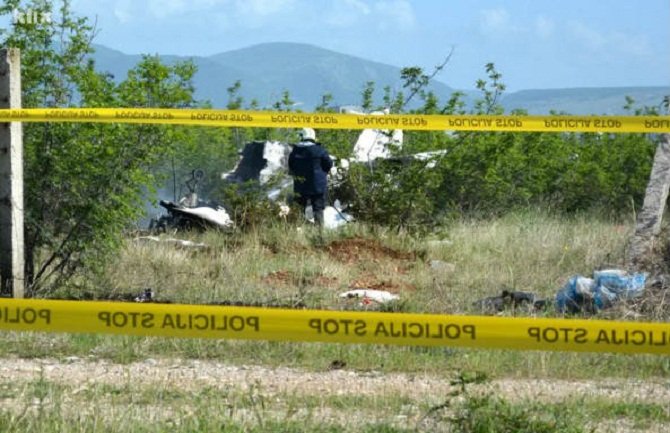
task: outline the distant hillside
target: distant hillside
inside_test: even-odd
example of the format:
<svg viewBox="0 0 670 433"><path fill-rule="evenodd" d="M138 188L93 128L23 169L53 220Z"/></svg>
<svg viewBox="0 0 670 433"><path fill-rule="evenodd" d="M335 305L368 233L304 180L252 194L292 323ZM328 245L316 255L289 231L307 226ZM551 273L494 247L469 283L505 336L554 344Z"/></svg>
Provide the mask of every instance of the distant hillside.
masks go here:
<svg viewBox="0 0 670 433"><path fill-rule="evenodd" d="M209 100L216 108L224 108L228 101L226 89L239 79L242 83L241 93L247 104L253 99L257 99L261 107L267 107L281 98L282 91L288 90L300 109L309 110L318 105L323 94L332 93L334 105L360 105L362 89L367 81L374 81L377 86L377 102L381 103L382 89L387 85L396 91L401 90L399 67L371 61L306 44L290 43L267 43L204 57L161 55L162 59L168 63L191 58L199 68L195 79L196 97L201 100ZM627 95L633 97L638 105L659 105L665 95L670 95L670 87L631 87L627 88L589 88L524 90L504 95L501 102L507 111L517 108L525 109L531 114L546 114L552 110L574 114L620 114ZM129 69L139 61L142 56L126 54L97 44L94 56L98 70L111 72L118 80L123 79ZM445 84L434 79L431 88L444 103L454 90ZM471 101L477 97L477 92L466 90L467 100Z"/></svg>
<svg viewBox="0 0 670 433"><path fill-rule="evenodd" d="M365 83L371 81L376 82L378 99L382 96L382 89L387 85L396 90L400 90L400 68L347 55L305 44L287 43L268 43L205 57L191 57L198 66L198 72L195 81L197 99L210 100L215 107L225 107L228 101L226 89L239 79L242 83L241 94L248 104L254 98L263 106L268 106L280 99L283 91L288 90L301 109L311 109L320 103L323 94L330 93L334 96L333 105L359 104ZM98 70L111 72L118 79L125 77L126 71L141 58L137 55L129 55L101 46L96 46L95 58ZM437 81L432 84L432 90L442 99L446 100L454 90ZM177 56L161 56L167 63L190 58Z"/></svg>
<svg viewBox="0 0 670 433"><path fill-rule="evenodd" d="M508 111L513 109L522 108L533 114L548 114L551 110L573 114L624 114L625 96L633 97L636 106L658 106L663 101L663 97L670 94L670 87L622 87L620 88L581 88L524 90L512 93L503 97L502 104Z"/></svg>

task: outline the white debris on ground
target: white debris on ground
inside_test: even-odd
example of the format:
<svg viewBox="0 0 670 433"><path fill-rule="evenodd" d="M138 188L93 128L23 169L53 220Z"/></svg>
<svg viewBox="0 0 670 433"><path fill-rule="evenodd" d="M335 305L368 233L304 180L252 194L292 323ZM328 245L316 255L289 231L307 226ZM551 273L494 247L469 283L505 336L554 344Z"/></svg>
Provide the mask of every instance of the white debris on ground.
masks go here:
<svg viewBox="0 0 670 433"><path fill-rule="evenodd" d="M379 303L385 303L393 301L398 300L400 297L387 291L370 289L356 289L345 292L339 294L340 299L341 298L347 299L356 298L364 300L373 301Z"/></svg>
<svg viewBox="0 0 670 433"><path fill-rule="evenodd" d="M290 213L290 208L287 204L283 203L279 205L279 217L284 218L286 218Z"/></svg>
<svg viewBox="0 0 670 433"><path fill-rule="evenodd" d="M198 207L196 208L183 208L179 209L180 212L198 217L203 220L223 228L231 227L234 223L224 208L218 206L216 209L209 207Z"/></svg>
<svg viewBox="0 0 670 433"><path fill-rule="evenodd" d="M324 210L324 228L329 229L335 229L340 227L353 220L353 216L343 213L332 206L327 206Z"/></svg>
<svg viewBox="0 0 670 433"><path fill-rule="evenodd" d="M340 208L332 206L326 206L324 209L324 216L323 227L330 230L338 228L354 220L353 216L343 212ZM307 206L305 213L305 219L310 222L314 223L313 211L311 206Z"/></svg>
<svg viewBox="0 0 670 433"><path fill-rule="evenodd" d="M160 243L172 244L176 246L181 248L196 249L204 249L208 248L208 245L204 243L197 243L189 240L185 240L173 238L161 238L154 236L141 236L134 239L135 242Z"/></svg>

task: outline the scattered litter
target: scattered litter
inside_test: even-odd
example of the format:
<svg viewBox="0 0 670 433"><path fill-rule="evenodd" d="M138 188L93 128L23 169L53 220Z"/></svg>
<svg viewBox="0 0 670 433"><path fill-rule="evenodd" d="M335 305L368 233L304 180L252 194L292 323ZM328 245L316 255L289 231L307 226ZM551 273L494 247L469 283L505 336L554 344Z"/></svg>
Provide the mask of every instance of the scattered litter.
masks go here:
<svg viewBox="0 0 670 433"><path fill-rule="evenodd" d="M284 204L280 204L279 207L279 216L282 218L286 218L290 213L290 208L288 205Z"/></svg>
<svg viewBox="0 0 670 433"><path fill-rule="evenodd" d="M337 370L345 368L347 364L346 361L345 361L337 359L331 362L328 368L330 370Z"/></svg>
<svg viewBox="0 0 670 433"><path fill-rule="evenodd" d="M336 207L332 206L326 206L324 210L324 218L323 227L330 230L339 228L349 222L353 221L353 216L343 212ZM311 205L306 207L305 214L305 219L312 223L314 223L313 211Z"/></svg>
<svg viewBox="0 0 670 433"><path fill-rule="evenodd" d="M363 304L368 304L372 302L380 303L381 304L397 300L399 299L399 296L391 293L387 291L380 290L364 289L357 289L344 292L339 294L339 297L347 299L356 298L361 299Z"/></svg>
<svg viewBox="0 0 670 433"><path fill-rule="evenodd" d="M509 308L513 309L520 308L531 308L535 310L542 310L546 308L549 303L545 300L540 298L535 294L531 292L503 290L500 295L481 299L474 302L473 306L479 310L486 313L493 314L502 312Z"/></svg>
<svg viewBox="0 0 670 433"><path fill-rule="evenodd" d="M153 290L150 288L146 288L146 289L136 297L134 299L135 302L144 303L149 302L153 302L154 298L153 294Z"/></svg>
<svg viewBox="0 0 670 433"><path fill-rule="evenodd" d="M324 228L329 229L335 229L340 227L353 220L353 217L350 215L342 212L334 206L327 206L324 210Z"/></svg>
<svg viewBox="0 0 670 433"><path fill-rule="evenodd" d="M194 249L207 249L208 245L204 243L197 243L192 241L172 238L164 238L164 239L154 236L142 236L134 239L135 242L148 242L163 243L172 244L176 246L181 248Z"/></svg>
<svg viewBox="0 0 670 433"><path fill-rule="evenodd" d="M642 295L645 289L646 274L642 273L628 274L625 270L614 269L594 271L593 278L588 278L577 275L570 278L556 296L556 304L558 311L565 313L579 313L583 312L592 313L609 308L617 302L636 298Z"/></svg>

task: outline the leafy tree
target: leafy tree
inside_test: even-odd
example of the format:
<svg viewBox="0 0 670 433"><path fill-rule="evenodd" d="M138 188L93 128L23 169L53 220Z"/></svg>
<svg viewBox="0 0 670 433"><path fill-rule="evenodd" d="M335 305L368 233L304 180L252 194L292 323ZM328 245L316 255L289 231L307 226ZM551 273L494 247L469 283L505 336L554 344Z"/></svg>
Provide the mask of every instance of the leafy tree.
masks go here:
<svg viewBox="0 0 670 433"><path fill-rule="evenodd" d="M229 110L238 110L242 108L243 102L243 98L239 94L241 87L241 80L236 80L234 84L227 88L228 102L226 108Z"/></svg>
<svg viewBox="0 0 670 433"><path fill-rule="evenodd" d="M289 90L284 90L281 95L281 99L275 101L272 105L273 109L280 111L292 111L295 101L291 98Z"/></svg>
<svg viewBox="0 0 670 433"><path fill-rule="evenodd" d="M474 105L475 114L502 114L504 110L499 103L499 99L506 87L501 81L502 75L496 69L494 63L487 63L485 66L485 70L488 76L489 80L480 79L476 81L476 88L482 92L482 98L477 100Z"/></svg>
<svg viewBox="0 0 670 433"><path fill-rule="evenodd" d="M373 80L366 83L364 88L362 92L362 97L361 106L363 110L367 112L372 111L374 102L373 101L374 92L375 88L375 84Z"/></svg>
<svg viewBox="0 0 670 433"><path fill-rule="evenodd" d="M61 284L83 266L92 271L101 258L119 244L121 231L137 219L142 211L146 187L152 187L157 182L151 171L173 148L173 143L185 139L183 128L149 125L41 123L25 125L24 132L27 280L33 292L45 291ZM189 62L166 66L156 56L145 56L120 84L116 84L110 75L98 72L90 57L95 30L86 18L74 16L67 0L61 2L5 0L0 8L0 14L17 9L52 15L52 21L28 25L15 25L0 35L0 45L20 48L22 55L22 97L24 107L190 107L194 104L192 79L196 67Z"/></svg>
<svg viewBox="0 0 670 433"><path fill-rule="evenodd" d="M315 109L316 112L329 112L329 110L333 101L333 95L330 93L326 93L322 95L320 105L319 103Z"/></svg>
<svg viewBox="0 0 670 433"><path fill-rule="evenodd" d="M625 215L634 206L641 205L655 147L654 140L642 134L546 133L481 132L405 131L403 148L395 157L395 163L386 162L354 167L346 185L355 205L353 210L360 219L398 227L429 226L442 216L453 214L486 215L501 214L517 208L538 205L569 213L595 209L613 215ZM420 68L403 68L404 88L410 92L406 100L419 98L421 105L409 112L420 114L465 114L466 108L462 94L457 92L443 105L432 92L425 90L431 78ZM503 114L500 98L506 88L500 74L492 63L485 66L487 77L475 83L481 93L470 109L471 114ZM430 165L418 162L409 163L411 154L434 150L446 151ZM630 98L626 104L635 115L656 115L660 107L636 108ZM385 89L384 104L392 101L390 89ZM511 115L526 114L521 110L514 110Z"/></svg>

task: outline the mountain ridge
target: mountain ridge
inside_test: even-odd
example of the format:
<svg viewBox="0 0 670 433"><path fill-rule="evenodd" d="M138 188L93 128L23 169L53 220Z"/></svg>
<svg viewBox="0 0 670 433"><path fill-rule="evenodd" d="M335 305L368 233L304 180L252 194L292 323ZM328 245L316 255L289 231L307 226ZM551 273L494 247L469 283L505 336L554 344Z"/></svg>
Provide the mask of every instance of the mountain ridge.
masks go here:
<svg viewBox="0 0 670 433"><path fill-rule="evenodd" d="M227 89L238 80L242 83L239 94L248 104L255 99L261 108L268 108L281 98L283 91L288 90L296 105L305 110L310 110L320 103L322 95L329 92L333 97L332 105L360 105L362 91L367 82L372 81L376 83L375 102L380 105L384 87L389 86L394 93L403 90L400 75L401 68L304 43L280 42L270 42L204 56L159 55L168 64L183 60L192 59L199 69L194 79L197 100L209 100L215 108L224 108L228 101ZM574 114L622 114L626 96L631 96L640 106L658 106L665 95L670 95L670 86L650 86L646 87L596 87L537 89L525 89L502 95L501 102L506 110L523 109L532 114L546 114L552 111ZM109 72L119 81L142 57L138 54L129 54L101 45L95 45L94 59L98 70ZM444 104L456 89L434 78L429 87ZM466 100L470 102L477 97L477 92L466 89Z"/></svg>

